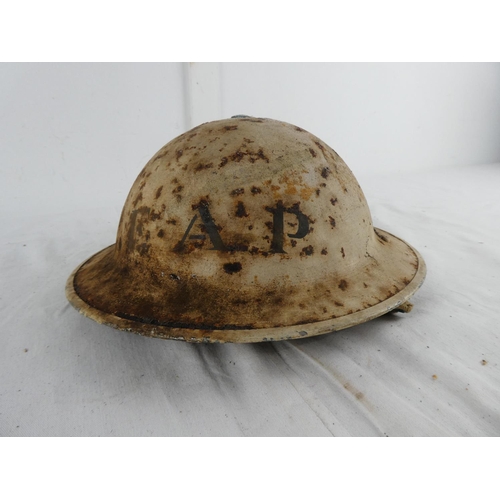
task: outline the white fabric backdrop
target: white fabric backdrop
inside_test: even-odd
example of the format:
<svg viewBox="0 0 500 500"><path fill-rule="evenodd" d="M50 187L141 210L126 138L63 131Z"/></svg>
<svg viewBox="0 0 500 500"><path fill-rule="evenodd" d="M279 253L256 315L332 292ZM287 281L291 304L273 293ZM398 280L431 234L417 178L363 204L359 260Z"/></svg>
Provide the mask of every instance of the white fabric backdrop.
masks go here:
<svg viewBox="0 0 500 500"><path fill-rule="evenodd" d="M0 434L5 436L146 435L345 436L426 436L430 435L491 436L500 434L499 308L500 248L498 189L500 185L500 164L367 176L361 180L376 225L405 239L421 252L428 266L428 278L414 298L414 310L408 315L389 315L351 329L309 339L249 345L199 345L145 338L104 327L78 314L65 300L64 287L68 274L89 255L114 241L121 205L95 209L92 199L85 209L39 216L31 210L1 216L0 263L1 287Z"/></svg>

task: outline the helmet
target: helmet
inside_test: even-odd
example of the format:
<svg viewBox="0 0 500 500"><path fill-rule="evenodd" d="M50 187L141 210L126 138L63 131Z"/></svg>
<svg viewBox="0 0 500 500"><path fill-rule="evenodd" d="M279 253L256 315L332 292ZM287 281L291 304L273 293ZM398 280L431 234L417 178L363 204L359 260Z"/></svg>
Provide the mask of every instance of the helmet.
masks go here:
<svg viewBox="0 0 500 500"><path fill-rule="evenodd" d="M125 202L118 228L116 243L95 254L78 267L69 277L66 289L68 299L81 313L100 323L147 336L198 342L255 342L298 338L332 332L367 321L396 309L408 309L405 303L420 287L425 277L425 263L417 251L399 238L381 229L374 229L365 197L353 174L335 151L318 138L299 127L276 120L240 116L200 125L174 139L158 151L139 174Z"/></svg>

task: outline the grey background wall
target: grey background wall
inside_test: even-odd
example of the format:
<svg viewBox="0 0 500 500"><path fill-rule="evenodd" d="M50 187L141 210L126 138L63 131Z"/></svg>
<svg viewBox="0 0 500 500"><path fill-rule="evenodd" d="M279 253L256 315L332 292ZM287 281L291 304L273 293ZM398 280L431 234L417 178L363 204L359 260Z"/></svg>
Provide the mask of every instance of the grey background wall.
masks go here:
<svg viewBox="0 0 500 500"><path fill-rule="evenodd" d="M0 208L5 215L27 207L43 212L79 209L87 205L87 197L93 197L97 206L121 206L134 179L147 160L164 144L187 129L204 121L241 114L269 117L295 123L321 137L343 157L361 182L373 173L500 162L500 63L401 64L385 63L224 63L100 64L0 64L0 131L2 138L0 146Z"/></svg>
<svg viewBox="0 0 500 500"><path fill-rule="evenodd" d="M299 124L332 145L350 166L357 171L398 170L495 162L500 159L500 64L422 64L414 63L392 64L357 63L321 64L223 64L222 69L222 101L224 114L229 115L243 111L261 116L269 116Z"/></svg>

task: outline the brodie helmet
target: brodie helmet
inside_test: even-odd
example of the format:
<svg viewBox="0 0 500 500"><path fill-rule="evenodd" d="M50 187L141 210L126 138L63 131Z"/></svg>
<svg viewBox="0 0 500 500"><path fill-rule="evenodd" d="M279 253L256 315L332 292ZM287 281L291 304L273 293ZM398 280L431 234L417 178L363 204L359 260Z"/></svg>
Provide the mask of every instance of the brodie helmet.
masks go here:
<svg viewBox="0 0 500 500"><path fill-rule="evenodd" d="M336 152L321 140L299 127L275 120L239 116L200 125L172 140L149 161L137 178L126 200L119 224L116 242L86 260L69 277L66 289L68 299L81 313L100 323L147 336L196 342L251 342L291 339L323 334L360 324L394 310L409 310L407 300L417 291L425 278L426 268L423 259L415 249L394 235L374 227L366 200L353 174Z"/></svg>

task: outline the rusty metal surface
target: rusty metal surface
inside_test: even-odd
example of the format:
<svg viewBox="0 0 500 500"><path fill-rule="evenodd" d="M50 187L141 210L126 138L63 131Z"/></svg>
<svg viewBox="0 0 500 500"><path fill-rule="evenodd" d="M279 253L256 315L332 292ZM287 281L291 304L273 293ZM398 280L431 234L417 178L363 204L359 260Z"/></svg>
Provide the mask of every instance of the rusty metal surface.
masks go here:
<svg viewBox="0 0 500 500"><path fill-rule="evenodd" d="M248 342L294 338L346 328L381 315L405 302L421 285L425 276L425 264L416 250L398 238L373 226L367 202L353 174L333 149L316 137L299 127L274 120L240 117L203 124L176 138L160 150L142 170L128 195L119 224L116 244L96 254L79 267L68 280L67 293L70 302L84 314L99 322L144 335L193 341Z"/></svg>

